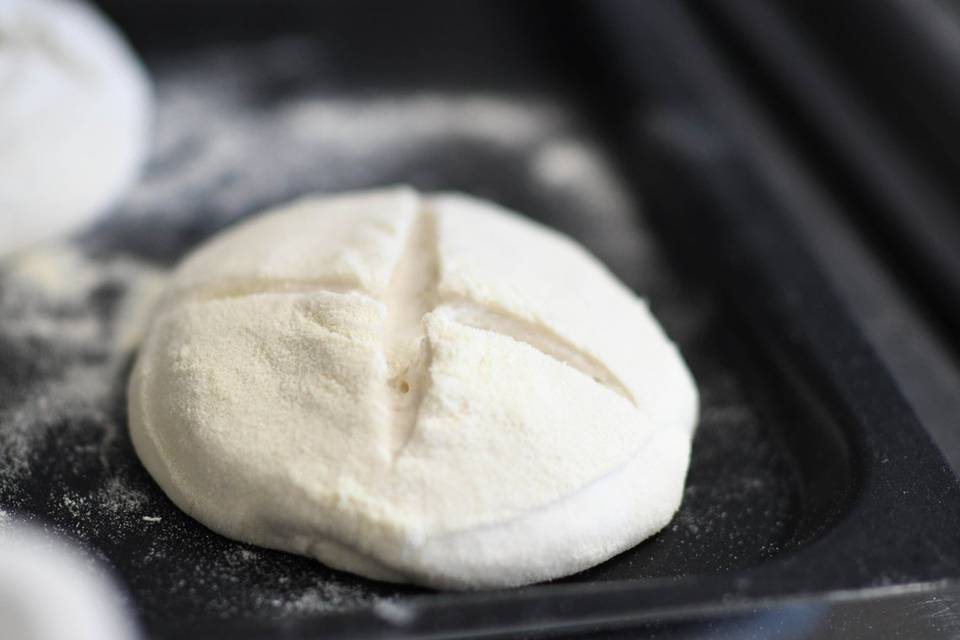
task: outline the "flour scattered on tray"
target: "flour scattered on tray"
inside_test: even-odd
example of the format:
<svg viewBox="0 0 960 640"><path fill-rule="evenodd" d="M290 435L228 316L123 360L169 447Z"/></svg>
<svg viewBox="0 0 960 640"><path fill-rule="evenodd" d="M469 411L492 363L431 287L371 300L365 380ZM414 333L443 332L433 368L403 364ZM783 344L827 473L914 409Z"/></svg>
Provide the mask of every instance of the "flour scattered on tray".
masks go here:
<svg viewBox="0 0 960 640"><path fill-rule="evenodd" d="M9 258L0 272L0 312L3 318L0 345L8 367L19 361L19 368L6 374L14 378L0 405L0 457L7 462L0 466L0 481L11 481L27 472L32 465L35 445L48 435L48 429L63 422L85 422L85 428L98 442L85 442L85 446L100 446L116 436L117 426L104 411L115 395L120 373L144 329L153 300L162 283L162 272L153 266L123 256L99 262L84 255L82 250L71 244L51 244Z"/></svg>
<svg viewBox="0 0 960 640"><path fill-rule="evenodd" d="M309 589L292 599L275 598L269 605L277 607L286 614L293 615L314 614L355 609L373 603L373 597L365 590L355 586L328 584Z"/></svg>
<svg viewBox="0 0 960 640"><path fill-rule="evenodd" d="M579 238L619 275L650 271L653 247L636 247L637 225L627 194L601 153L597 142L548 95L504 96L493 92L421 91L371 95L315 86L310 82L269 108L256 98L260 79L295 68L311 68L323 54L309 40L287 39L222 55L191 55L168 60L156 79L159 105L151 170L121 212L136 229L162 221L149 236L153 244L165 242L165 236L182 235L185 226L206 234L248 214L302 193L346 190L405 181L429 190L463 189L531 211L562 197L574 201L563 209L588 214L596 220L596 233ZM506 180L489 169L500 164L507 175L524 175L531 183L524 193L542 195L543 202L509 202L497 191ZM450 162L451 151L463 160ZM582 237L583 228L571 219Z"/></svg>
<svg viewBox="0 0 960 640"><path fill-rule="evenodd" d="M577 114L548 94L487 91L468 93L452 88L381 93L373 96L328 79L326 54L312 37L182 50L147 60L157 82L157 117L154 150L145 179L114 214L81 236L36 248L0 264L0 524L26 516L66 535L111 564L145 619L207 620L242 616L263 619L328 613L385 602L403 603L404 588L352 578L301 558L228 542L180 514L162 495L137 462L125 430L125 381L130 358L169 265L200 241L237 218L300 194L407 182L426 190L464 189L533 214L547 212L550 224L573 234L625 281L650 295L677 340L692 349L704 370L705 408L726 402L745 406L744 394L707 352L710 307L694 307L646 241L622 182ZM741 451L744 442L757 442L757 419L719 424L708 414L700 433L710 451L733 434L729 455L738 460L766 460ZM695 477L681 521L709 536L728 533L703 507L724 494L722 483L707 484ZM749 493L757 508L789 511L789 495L774 504L767 494ZM269 80L280 77L287 85L278 97L267 98ZM766 471L761 467L731 469L731 475ZM779 529L763 534L773 541L784 533ZM310 70L293 78L289 69ZM347 130L357 145L344 143Z"/></svg>

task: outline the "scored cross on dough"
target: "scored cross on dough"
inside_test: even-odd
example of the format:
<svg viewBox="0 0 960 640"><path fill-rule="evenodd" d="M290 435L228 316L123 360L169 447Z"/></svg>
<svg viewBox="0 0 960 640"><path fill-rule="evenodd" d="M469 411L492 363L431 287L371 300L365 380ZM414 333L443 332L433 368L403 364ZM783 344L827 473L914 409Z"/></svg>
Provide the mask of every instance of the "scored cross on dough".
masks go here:
<svg viewBox="0 0 960 640"><path fill-rule="evenodd" d="M420 211L403 256L395 267L389 290L384 298L390 312L385 340L387 352L397 352L396 360L402 360L399 354L405 353L409 356L410 347L423 337L422 320L428 313L441 304L456 310L460 321L469 325L506 334L537 349L591 377L632 401L632 397L615 376L592 356L542 328L538 329L505 311L492 309L476 303L461 295L447 295L445 300L440 299L438 289L438 274L435 223L428 208ZM268 293L307 293L321 291L336 293L361 292L357 285L335 280L294 280L274 279L231 283L217 287L202 288L189 294L190 300L233 298ZM404 306L404 301L412 297L419 297L424 304L408 307L415 311L392 311Z"/></svg>
<svg viewBox="0 0 960 640"><path fill-rule="evenodd" d="M614 374L587 351L569 343L542 325L538 326L503 309L497 309L472 300L462 292L441 289L437 224L430 200L421 201L407 229L402 251L394 264L388 286L378 297L386 306L383 347L389 371L389 388L401 423L396 431L401 445L408 440L416 420L418 407L428 382L429 354L425 318L439 307L462 325L503 334L525 344L589 377L635 404L634 398ZM192 300L234 298L269 293L364 293L361 283L320 279L268 279L236 280L224 285L203 287L188 294Z"/></svg>
<svg viewBox="0 0 960 640"><path fill-rule="evenodd" d="M696 412L695 389L679 356L641 303L574 242L489 204L458 195L423 197L405 188L327 199L308 199L254 220L214 239L186 260L177 271L130 381L131 432L144 463L177 504L215 529L241 539L316 556L330 564L370 575L452 586L491 586L545 579L587 566L660 528L677 506ZM653 492L639 511L629 509L617 519L635 523L621 531L586 535L581 522L564 533L539 531L565 503L603 522L618 504L576 502L641 478ZM574 544L567 559L549 556L564 542ZM662 449L673 442L655 463L641 453ZM646 477L671 460L662 478ZM492 541L513 530L513 544ZM466 558L464 543L479 555ZM511 570L510 559L527 558Z"/></svg>

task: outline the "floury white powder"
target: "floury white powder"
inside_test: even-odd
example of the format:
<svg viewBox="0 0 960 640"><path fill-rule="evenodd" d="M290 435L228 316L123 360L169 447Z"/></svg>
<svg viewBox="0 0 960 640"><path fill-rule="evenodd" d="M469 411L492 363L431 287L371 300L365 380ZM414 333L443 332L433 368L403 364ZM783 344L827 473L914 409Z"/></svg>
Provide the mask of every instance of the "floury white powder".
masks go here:
<svg viewBox="0 0 960 640"><path fill-rule="evenodd" d="M294 601L297 614L348 610L394 596L403 589L326 570L315 562L228 541L191 522L170 505L137 462L126 433L125 386L132 356L171 264L211 232L243 216L302 193L411 181L424 187L464 187L519 206L526 214L549 209L553 225L571 232L635 290L652 293L659 314L668 314L671 331L687 345L702 345L706 308L690 305L638 225L634 204L577 115L533 88L529 93L420 89L368 96L328 89L323 73L303 80L292 94L268 102L258 99L257 79L282 75L287 69L322 67L324 50L308 39L284 38L264 43L189 49L147 60L156 77L157 127L154 152L145 176L113 217L81 236L39 247L0 264L0 499L7 514L39 518L86 547L121 574L134 601L150 615L160 615L158 598L182 620L243 616L290 618ZM730 384L712 378L706 383L723 399L742 404ZM353 148L336 132L350 130L360 138ZM440 112L442 127L416 124ZM385 136L387 127L409 135ZM310 122L310 115L324 114L322 123ZM586 214L596 225L581 225ZM379 127L372 116L389 121Z"/></svg>

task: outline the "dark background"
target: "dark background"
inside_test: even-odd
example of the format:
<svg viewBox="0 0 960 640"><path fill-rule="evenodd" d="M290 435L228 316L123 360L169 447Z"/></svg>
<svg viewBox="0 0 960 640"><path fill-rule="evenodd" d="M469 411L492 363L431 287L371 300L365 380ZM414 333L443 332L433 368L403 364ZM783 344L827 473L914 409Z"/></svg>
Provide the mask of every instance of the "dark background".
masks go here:
<svg viewBox="0 0 960 640"><path fill-rule="evenodd" d="M824 14L799 3L698 3L690 10L672 2L512 3L111 2L100 3L126 31L156 82L157 127L154 153L141 184L111 218L72 241L101 275L87 297L65 303L29 298L25 307L54 322L90 313L106 337L118 330L118 310L142 281L110 270L119 257L164 270L197 243L237 219L300 194L405 182L426 190L461 189L502 203L577 237L650 304L689 362L702 392L703 412L682 510L663 533L600 566L556 584L490 594L444 594L364 580L295 556L240 545L207 531L170 504L136 461L125 430L125 366L109 370L111 391L101 403L48 420L16 455L30 464L0 481L0 504L82 544L114 569L146 631L158 637L291 637L479 633L643 633L667 637L852 637L868 617L907 637L945 637L956 629L952 581L960 572L960 504L955 475L933 443L952 461L960 459L953 322L951 252L931 253L924 237L949 247L953 226L953 201L949 151L929 129L938 117L951 123L949 88L930 71L901 86L920 63L886 43L911 37L885 16L903 3L887 2L866 21L855 2ZM115 354L110 340L79 346L38 334L25 341L0 332L2 411L31 406L74 364L108 362ZM874 119L883 135L904 142L888 155L908 172L894 172L850 130ZM0 275L0 316L24 308L23 294ZM894 76L875 57L880 50L904 69ZM855 111L817 97L849 94ZM142 514L163 518L145 526Z"/></svg>

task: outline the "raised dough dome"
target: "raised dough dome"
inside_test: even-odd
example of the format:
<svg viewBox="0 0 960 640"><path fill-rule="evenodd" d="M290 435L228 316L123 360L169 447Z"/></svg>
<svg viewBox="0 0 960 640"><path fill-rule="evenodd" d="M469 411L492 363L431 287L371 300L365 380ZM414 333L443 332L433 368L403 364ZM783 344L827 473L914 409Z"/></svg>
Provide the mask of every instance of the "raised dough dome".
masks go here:
<svg viewBox="0 0 960 640"><path fill-rule="evenodd" d="M82 2L66 0L0 0L0 253L80 226L108 207L135 178L144 156L150 116L150 91L144 71L125 42L100 14Z"/></svg>
<svg viewBox="0 0 960 640"><path fill-rule="evenodd" d="M140 354L128 387L130 426L135 448L148 470L177 505L212 529L239 540L313 556L328 565L376 578L414 582L442 588L495 588L546 580L582 570L627 549L665 526L680 504L697 410L697 392L683 361L642 302L581 247L564 236L489 203L458 194L421 195L405 187L330 197L306 198L262 215L218 236L185 259L176 272Z"/></svg>

